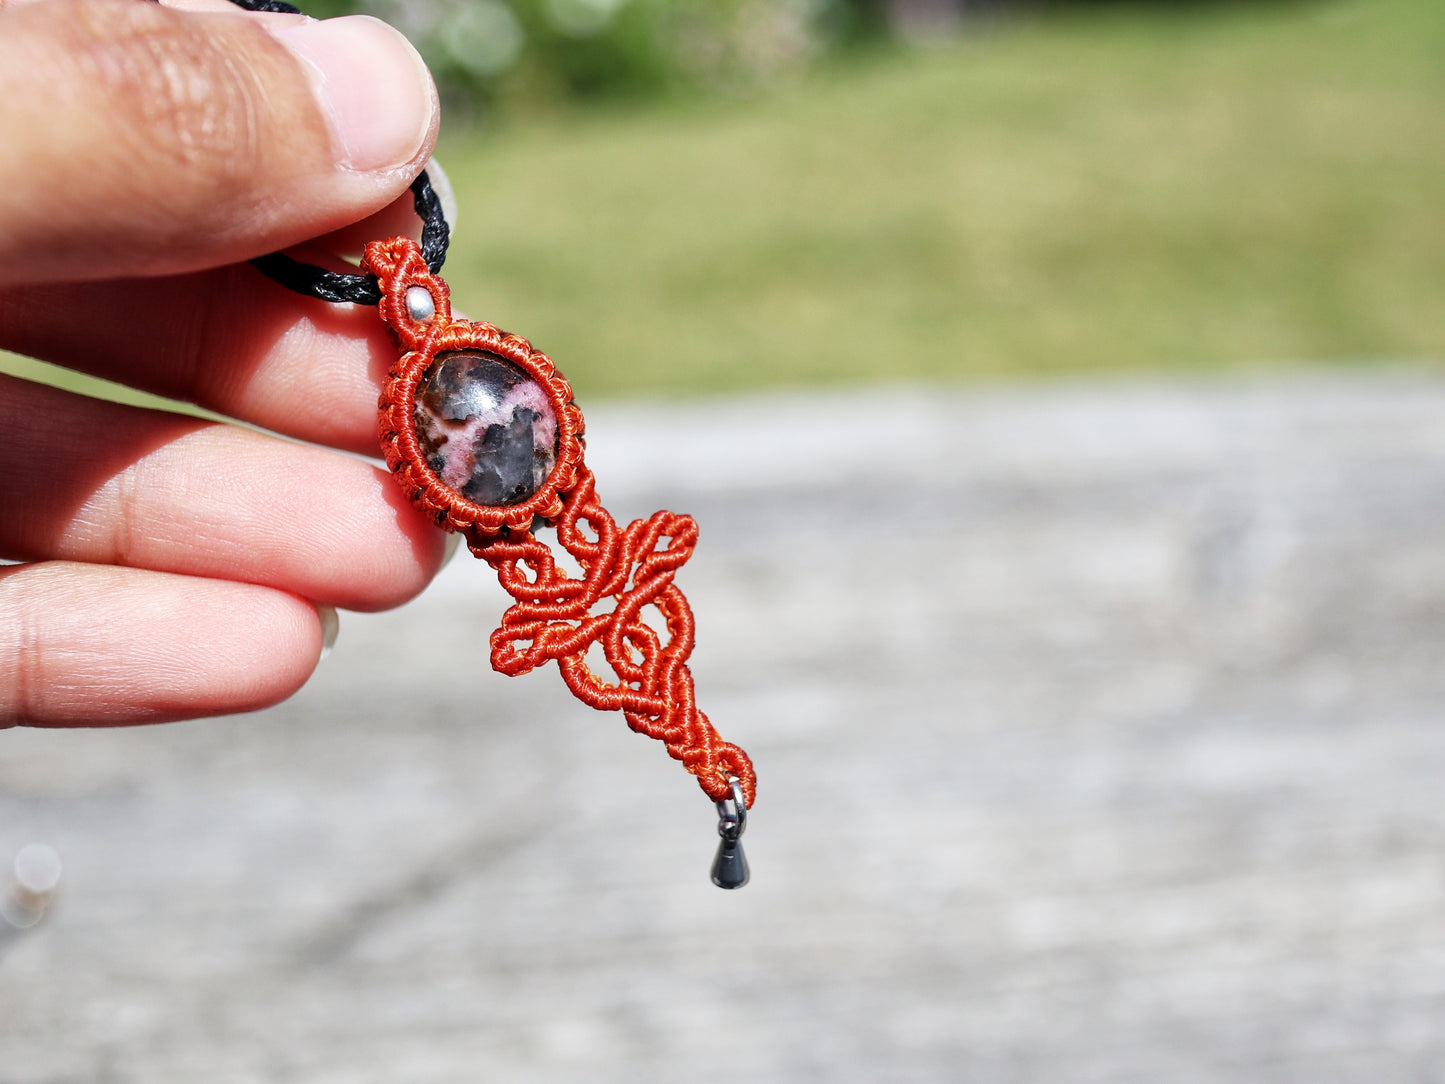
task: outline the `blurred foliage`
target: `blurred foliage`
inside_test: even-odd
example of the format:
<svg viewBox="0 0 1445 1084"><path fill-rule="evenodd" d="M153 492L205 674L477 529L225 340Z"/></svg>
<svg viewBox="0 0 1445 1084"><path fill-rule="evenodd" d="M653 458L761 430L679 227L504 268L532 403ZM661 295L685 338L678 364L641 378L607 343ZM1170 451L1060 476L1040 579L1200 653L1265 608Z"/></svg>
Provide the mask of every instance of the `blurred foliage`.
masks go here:
<svg viewBox="0 0 1445 1084"><path fill-rule="evenodd" d="M567 101L596 102L694 92L737 92L769 84L825 59L891 41L936 43L989 28L1005 17L1030 16L1052 9L1151 7L1162 13L1213 5L1261 6L1269 0L552 0L302 0L306 10L318 18L364 11L401 29L421 50L434 74L453 123L465 116L536 108Z"/></svg>
<svg viewBox="0 0 1445 1084"><path fill-rule="evenodd" d="M843 380L941 379L1192 368L1286 360L1445 359L1445 122L1445 5L1438 0L1325 0L1319 3L1197 5L1188 14L1139 5L1053 12L988 34L912 51L884 50L743 100L679 101L648 109L540 117L483 134L456 133L439 151L458 192L462 213L446 275L471 312L524 332L559 360L582 395L692 392Z"/></svg>
<svg viewBox="0 0 1445 1084"><path fill-rule="evenodd" d="M748 87L801 67L816 58L876 36L888 26L882 0L315 0L304 5L309 14L323 17L359 11L374 15L402 29L424 54L449 105L463 109L534 105L569 99L638 98L678 90Z"/></svg>

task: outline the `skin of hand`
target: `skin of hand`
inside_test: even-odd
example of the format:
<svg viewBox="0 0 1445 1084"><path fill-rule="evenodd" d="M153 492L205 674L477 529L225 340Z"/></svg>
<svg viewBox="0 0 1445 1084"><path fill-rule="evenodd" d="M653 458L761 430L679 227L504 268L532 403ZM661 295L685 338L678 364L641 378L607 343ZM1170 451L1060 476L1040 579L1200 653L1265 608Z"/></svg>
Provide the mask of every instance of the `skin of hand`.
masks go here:
<svg viewBox="0 0 1445 1084"><path fill-rule="evenodd" d="M324 607L383 610L416 595L441 566L445 538L413 510L387 474L354 453L376 456L376 400L394 352L374 309L330 304L288 292L245 264L249 258L335 233L373 216L383 237L411 206L407 186L430 156L439 120L435 90L421 59L399 34L367 16L327 20L243 11L221 0L188 0L186 10L135 0L0 1L0 347L202 406L250 427L113 405L0 375L0 557L21 563L0 567L0 726L120 725L253 710L285 698L305 683L322 653Z"/></svg>

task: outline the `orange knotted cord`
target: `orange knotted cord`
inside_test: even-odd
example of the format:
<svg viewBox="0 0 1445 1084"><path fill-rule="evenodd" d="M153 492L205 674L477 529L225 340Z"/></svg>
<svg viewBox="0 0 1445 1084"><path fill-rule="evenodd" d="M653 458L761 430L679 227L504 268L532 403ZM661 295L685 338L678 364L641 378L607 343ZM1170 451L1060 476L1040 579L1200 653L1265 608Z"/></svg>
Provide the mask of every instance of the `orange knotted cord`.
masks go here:
<svg viewBox="0 0 1445 1084"><path fill-rule="evenodd" d="M724 741L695 702L693 680L686 663L694 644L694 617L673 576L693 553L698 533L694 519L662 510L621 530L596 497L593 475L582 460L583 421L568 384L549 359L523 339L486 324L451 317L446 283L429 271L417 245L406 238L368 244L363 266L380 280L382 316L403 349L380 400L381 443L388 465L411 499L445 528L463 532L473 553L489 563L514 601L490 639L492 667L503 674L519 675L555 659L566 684L579 699L598 710L621 711L631 729L662 741L715 802L730 799L735 776L749 808L755 800L756 777L750 760L740 747ZM440 351L479 348L505 358L530 375L549 396L558 422L558 460L546 482L528 499L514 506L477 506L439 481L418 448L413 411L415 387ZM559 568L553 552L533 531L538 522L556 527L559 543L582 569L578 578ZM435 312L424 321L411 318L406 303L407 291L418 286L429 292ZM608 682L589 669L585 654L597 643L616 680ZM643 619L648 607L660 617L665 637Z"/></svg>
<svg viewBox="0 0 1445 1084"><path fill-rule="evenodd" d="M723 741L695 701L692 675L686 663L694 644L693 614L682 592L673 582L676 570L693 554L698 532L694 519L662 510L621 530L595 496L592 472L583 466L577 487L563 498L563 512L556 525L559 544L580 564L583 575L575 579L558 567L551 549L530 533L518 540L502 537L470 540L470 549L497 571L501 584L516 600L491 636L493 668L515 676L555 658L568 687L583 702L600 710L620 710L633 730L663 741L668 753L698 778L703 790L716 802L731 797L730 776L739 779L748 806L753 805L756 783L751 761L738 746ZM595 642L618 680L605 682L588 667L584 656ZM642 617L648 605L661 615L667 632L665 641ZM605 598L613 601L610 610L594 614L594 607ZM589 539L578 523L584 523L596 540Z"/></svg>

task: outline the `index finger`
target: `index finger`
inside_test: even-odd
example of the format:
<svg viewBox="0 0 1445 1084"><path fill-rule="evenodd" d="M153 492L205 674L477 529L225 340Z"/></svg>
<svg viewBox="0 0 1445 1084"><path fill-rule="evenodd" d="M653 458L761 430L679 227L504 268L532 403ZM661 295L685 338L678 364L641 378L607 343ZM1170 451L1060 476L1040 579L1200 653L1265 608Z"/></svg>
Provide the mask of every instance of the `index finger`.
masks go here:
<svg viewBox="0 0 1445 1084"><path fill-rule="evenodd" d="M296 294L268 280L246 264L176 277L0 289L0 347L170 398L190 402L230 417L296 438L373 456L377 455L377 398L396 353L374 307L333 304Z"/></svg>

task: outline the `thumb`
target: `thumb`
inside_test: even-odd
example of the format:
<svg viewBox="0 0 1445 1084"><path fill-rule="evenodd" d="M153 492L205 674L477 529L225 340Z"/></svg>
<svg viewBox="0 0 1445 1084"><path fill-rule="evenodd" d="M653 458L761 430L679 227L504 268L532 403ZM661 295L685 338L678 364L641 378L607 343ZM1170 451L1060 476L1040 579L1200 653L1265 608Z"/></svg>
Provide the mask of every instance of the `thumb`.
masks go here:
<svg viewBox="0 0 1445 1084"><path fill-rule="evenodd" d="M439 116L435 92L422 60L398 32L364 15L321 21L291 15L180 11L137 0L48 0L0 10L0 131L6 132L6 153L0 157L0 284L176 273L243 260L334 230L384 207L404 191L431 151Z"/></svg>

